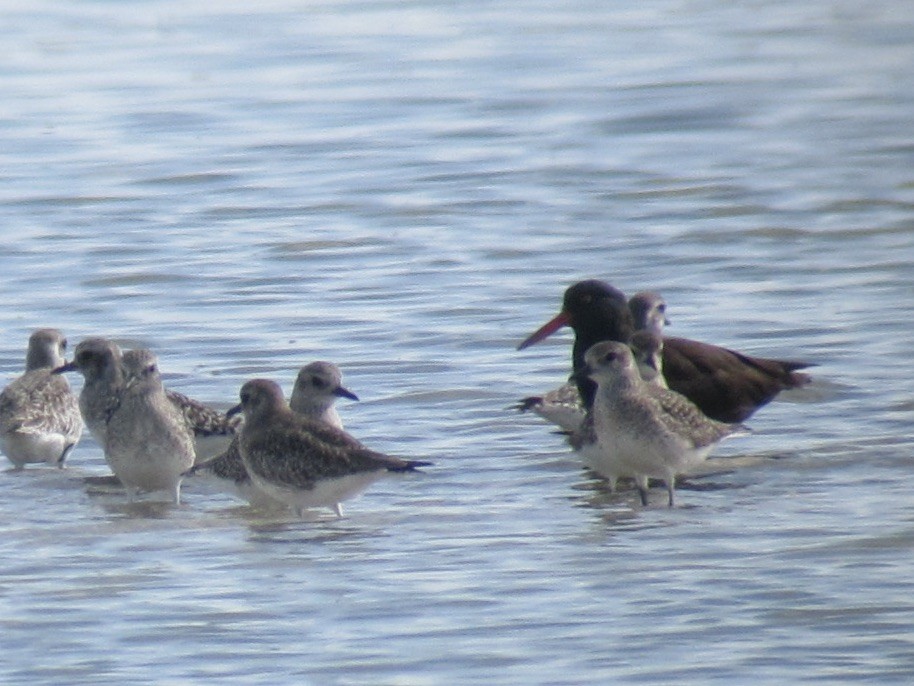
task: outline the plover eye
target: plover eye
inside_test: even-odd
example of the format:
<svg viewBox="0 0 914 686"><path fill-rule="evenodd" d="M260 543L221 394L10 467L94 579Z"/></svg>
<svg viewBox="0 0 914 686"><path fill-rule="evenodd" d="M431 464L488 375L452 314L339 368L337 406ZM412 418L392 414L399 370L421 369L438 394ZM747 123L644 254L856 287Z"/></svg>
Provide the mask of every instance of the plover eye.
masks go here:
<svg viewBox="0 0 914 686"><path fill-rule="evenodd" d="M68 344L66 339L63 339L61 342L60 347L61 345L61 349L66 350Z"/></svg>
<svg viewBox="0 0 914 686"><path fill-rule="evenodd" d="M324 388L326 385L325 381L319 377L313 376L311 380L314 387L319 388Z"/></svg>
<svg viewBox="0 0 914 686"><path fill-rule="evenodd" d="M663 303L662 303L657 306L657 310L662 313L665 313L666 307L667 306Z"/></svg>

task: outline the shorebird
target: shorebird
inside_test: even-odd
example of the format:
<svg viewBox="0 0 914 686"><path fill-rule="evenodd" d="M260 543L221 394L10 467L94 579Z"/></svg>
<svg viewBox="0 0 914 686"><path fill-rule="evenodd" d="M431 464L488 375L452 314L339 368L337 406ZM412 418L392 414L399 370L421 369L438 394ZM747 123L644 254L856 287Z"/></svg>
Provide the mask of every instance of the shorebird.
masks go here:
<svg viewBox="0 0 914 686"><path fill-rule="evenodd" d="M667 487L669 507L674 506L675 476L685 473L705 459L718 442L729 436L746 432L742 425L719 422L706 417L697 406L679 393L646 383L639 374L630 348L621 342L606 341L594 345L585 354L585 364L581 371L596 382L597 389L589 417L592 427L593 451L600 456L591 466L609 479L612 487L617 476L630 475L635 478L643 505L647 504L648 478L653 477L663 479Z"/></svg>
<svg viewBox="0 0 914 686"><path fill-rule="evenodd" d="M76 347L72 361L53 370L57 374L69 371L78 371L83 374L85 381L79 400L79 406L84 420L93 436L101 446L105 445L107 420L118 401L118 394L124 383L124 371L122 367L122 351L113 341L99 337L90 337L80 342ZM195 454L197 462L206 460L225 450L231 441L239 423L239 419L227 419L225 415L177 391L165 389L166 396L179 412L188 428L193 433Z"/></svg>
<svg viewBox="0 0 914 686"><path fill-rule="evenodd" d="M628 344L631 350L640 375L645 382L664 388L669 388L663 375L663 363L662 359L663 347L663 337L647 329L635 331Z"/></svg>
<svg viewBox="0 0 914 686"><path fill-rule="evenodd" d="M80 342L75 348L73 358L69 363L57 365L52 374L58 375L70 371L78 371L84 376L84 383L79 398L79 407L83 420L93 436L101 446L105 445L106 430L108 417L118 402L118 395L123 384L123 375L121 365L121 351L115 343L100 337L90 337Z"/></svg>
<svg viewBox="0 0 914 686"><path fill-rule="evenodd" d="M161 381L156 357L149 349L128 350L122 357L123 383L107 422L104 450L106 461L132 497L140 491L168 491L176 504L180 503L180 487L183 474L194 462L194 448L193 437L185 418L167 396Z"/></svg>
<svg viewBox="0 0 914 686"><path fill-rule="evenodd" d="M6 386L0 396L0 448L18 470L30 463L48 463L62 468L69 453L79 440L83 427L77 399L71 390L66 378L52 374L52 370L63 363L67 343L62 333L55 329L39 329L31 334L28 345L25 373Z"/></svg>
<svg viewBox="0 0 914 686"><path fill-rule="evenodd" d="M632 317L634 327L636 331L646 330L658 335L662 335L664 327L670 323L666 315L666 302L660 294L650 291L643 291L635 294L628 301L628 307Z"/></svg>
<svg viewBox="0 0 914 686"><path fill-rule="evenodd" d="M290 409L297 414L318 421L322 421L339 430L343 429L342 421L335 407L335 401L339 398L358 400L357 396L342 385L342 373L336 365L330 362L316 361L302 367L297 375L290 401ZM222 481L231 485L246 500L255 507L267 507L285 504L272 498L265 492L255 486L248 474L240 454L237 434L228 449L214 459L204 463L198 462L188 473L209 472Z"/></svg>
<svg viewBox="0 0 914 686"><path fill-rule="evenodd" d="M663 374L669 388L686 396L710 418L730 423L743 421L774 398L780 391L805 385L810 377L796 371L812 365L806 363L753 357L721 347L682 338L663 337ZM572 356L574 372L583 368L585 352L595 343L606 340L628 342L634 332L634 322L622 292L599 280L588 280L574 284L566 290L561 312L523 341L517 349L523 349L544 339L566 324L576 332ZM577 375L577 385L584 407L592 406L595 385L591 380Z"/></svg>
<svg viewBox="0 0 914 686"><path fill-rule="evenodd" d="M263 378L245 382L240 391L241 404L229 410L229 414L244 413L244 422L240 431L239 446L243 463L253 483L275 499L285 503L300 513L309 508L332 507L338 516L342 515L341 502L358 494L369 485L389 472L408 472L431 463L420 461L409 461L372 451L344 431L323 422L296 415L285 402L281 389L275 382Z"/></svg>

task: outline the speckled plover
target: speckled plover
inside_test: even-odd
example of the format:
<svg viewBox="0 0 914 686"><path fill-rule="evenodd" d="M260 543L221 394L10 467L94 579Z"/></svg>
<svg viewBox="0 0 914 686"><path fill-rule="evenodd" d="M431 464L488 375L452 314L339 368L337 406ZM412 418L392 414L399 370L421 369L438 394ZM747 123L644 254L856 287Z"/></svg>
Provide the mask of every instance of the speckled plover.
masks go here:
<svg viewBox="0 0 914 686"><path fill-rule="evenodd" d="M290 409L297 414L326 423L338 429L343 430L343 423L335 407L335 401L339 398L358 400L357 396L342 385L342 373L336 364L317 360L301 368L294 384L290 402ZM241 458L237 435L227 450L209 462L196 464L189 472L210 473L223 482L230 485L242 497L255 507L269 508L279 505L284 507L285 503L273 498L261 489L257 488L250 478Z"/></svg>
<svg viewBox="0 0 914 686"><path fill-rule="evenodd" d="M46 328L34 331L29 338L25 373L6 386L0 396L0 448L18 470L28 463L46 463L63 467L68 454L79 440L83 426L77 398L72 392L66 378L52 373L53 369L63 364L67 341L59 330Z"/></svg>
<svg viewBox="0 0 914 686"><path fill-rule="evenodd" d="M78 371L84 376L85 382L79 398L79 405L84 421L99 444L105 446L107 420L118 401L118 394L123 385L122 351L113 341L100 337L90 337L80 342L75 348L73 360L55 369L55 373ZM231 442L240 419L229 419L222 413L181 393L165 388L166 396L178 411L194 437L195 459L199 462L209 459L226 449Z"/></svg>
<svg viewBox="0 0 914 686"><path fill-rule="evenodd" d="M647 505L648 477L663 479L667 486L669 506L674 506L675 477L687 472L707 457L716 444L726 437L746 431L740 424L728 424L709 419L691 401L676 392L646 383L638 372L630 348L621 342L606 341L594 345L585 353L584 366L580 373L586 374L598 384L590 414L596 447L602 463L590 465L597 471L611 479L624 475L634 477L640 491L642 502Z"/></svg>
<svg viewBox="0 0 914 686"><path fill-rule="evenodd" d="M244 412L244 423L240 431L240 453L246 469L255 485L300 513L309 508L330 507L341 515L340 502L356 495L388 472L407 472L430 463L419 461L410 461L385 455L369 449L347 433L326 423L295 414L286 403L279 385L267 379L255 379L245 383L240 390L241 403L228 413Z"/></svg>
<svg viewBox="0 0 914 686"><path fill-rule="evenodd" d="M104 450L106 460L114 473L132 496L141 491L167 491L175 502L180 504L180 486L183 473L194 463L193 436L183 415L168 398L162 385L155 355L150 350L139 349L125 352L122 357L123 384L118 394L117 403L108 417Z"/></svg>

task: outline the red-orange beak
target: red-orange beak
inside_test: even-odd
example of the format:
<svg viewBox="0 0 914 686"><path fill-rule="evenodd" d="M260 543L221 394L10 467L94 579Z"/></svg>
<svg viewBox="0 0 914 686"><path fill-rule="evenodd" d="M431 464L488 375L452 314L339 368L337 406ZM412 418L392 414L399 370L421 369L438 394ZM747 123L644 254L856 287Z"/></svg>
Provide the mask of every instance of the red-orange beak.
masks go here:
<svg viewBox="0 0 914 686"><path fill-rule="evenodd" d="M554 333L563 326L569 325L570 319L566 312L561 312L545 324L532 334L519 345L517 349L522 350L539 342Z"/></svg>

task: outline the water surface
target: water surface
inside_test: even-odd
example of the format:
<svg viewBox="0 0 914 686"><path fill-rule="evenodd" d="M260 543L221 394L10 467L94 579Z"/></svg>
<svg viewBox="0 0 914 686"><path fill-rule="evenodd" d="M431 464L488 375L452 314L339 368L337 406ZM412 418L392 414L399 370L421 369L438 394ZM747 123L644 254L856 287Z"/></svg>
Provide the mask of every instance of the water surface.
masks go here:
<svg viewBox="0 0 914 686"><path fill-rule="evenodd" d="M100 447L88 437L73 451L68 468L0 472L0 604L3 680L13 683L550 683L909 683L914 675L914 518L910 512L914 173L914 13L894 2L759 2L741 6L711 1L524 3L270 3L45 2L6 11L0 30L8 59L0 72L0 265L3 382L20 373L28 333L39 326L58 326L75 342L99 334L156 350L168 385L224 409L248 377L271 376L290 388L297 368L314 359L333 359L362 401L340 406L347 428L373 448L436 461L423 475L384 481L347 505L345 519L266 518L200 480L185 483L183 506L135 502L85 479L107 474ZM815 385L766 407L750 421L754 435L720 446L717 472L681 490L675 510L604 491L541 420L505 409L520 397L552 388L569 373L569 333L518 354L516 344L558 310L564 287L588 276L606 279L629 292L652 287L667 296L673 332L759 354L817 362Z"/></svg>

